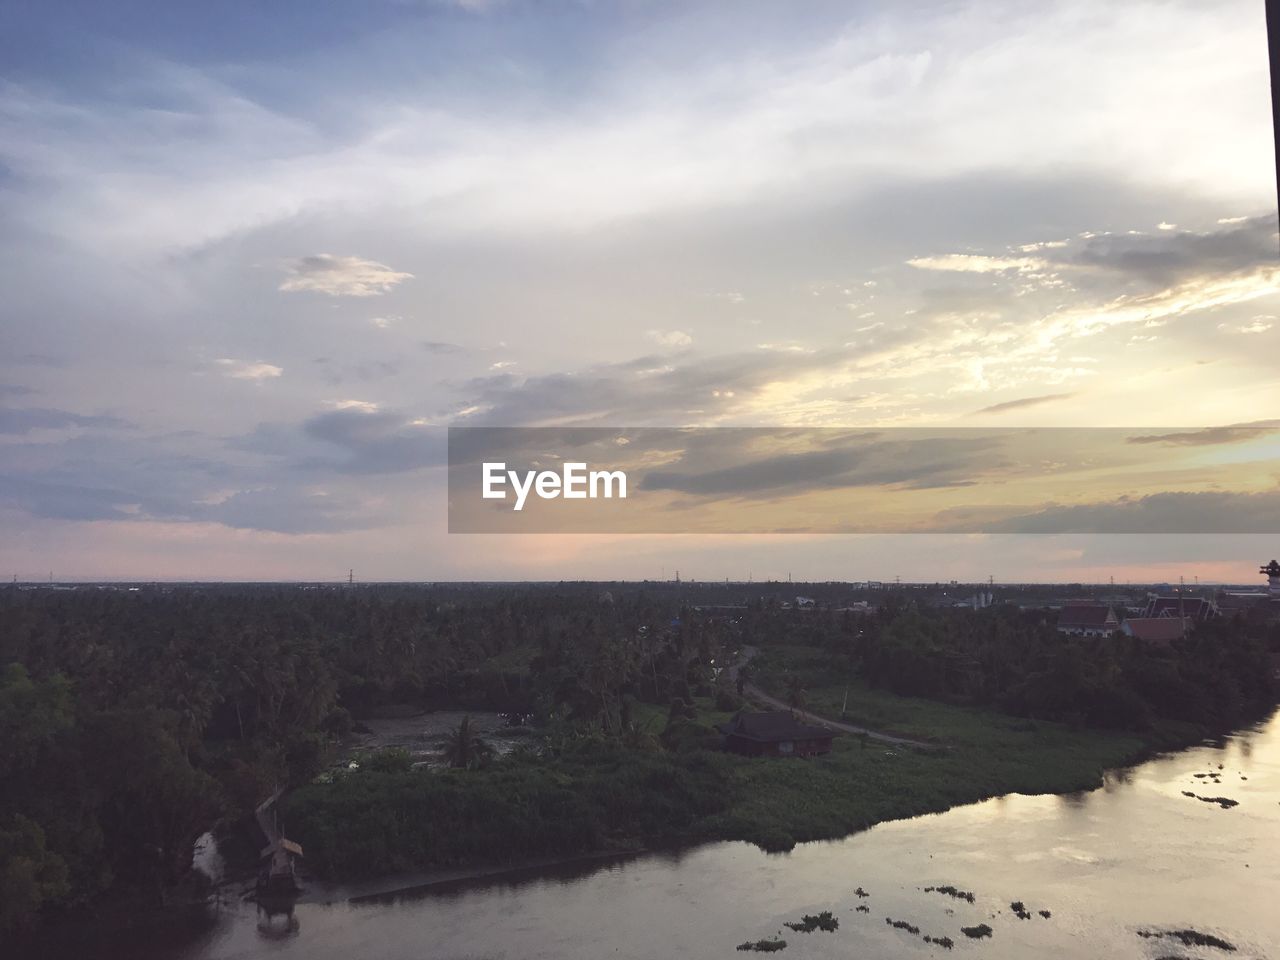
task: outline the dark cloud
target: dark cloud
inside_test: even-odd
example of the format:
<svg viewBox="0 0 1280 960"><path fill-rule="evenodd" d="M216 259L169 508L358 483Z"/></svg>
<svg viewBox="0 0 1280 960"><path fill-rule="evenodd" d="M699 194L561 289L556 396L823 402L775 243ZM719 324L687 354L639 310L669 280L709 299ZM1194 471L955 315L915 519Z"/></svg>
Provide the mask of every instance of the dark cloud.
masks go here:
<svg viewBox="0 0 1280 960"><path fill-rule="evenodd" d="M998 451L1002 441L996 437L935 437L896 441L875 440L864 436L846 435L828 442L832 445L825 449L744 460L725 466L699 470L655 470L642 476L641 489L674 491L700 496L729 496L744 497L854 487L902 487L910 489L969 486L1005 461ZM754 442L753 431L742 431L744 447ZM813 438L823 442L820 431L814 431ZM732 437L741 431L725 430L725 434Z"/></svg>
<svg viewBox="0 0 1280 960"><path fill-rule="evenodd" d="M977 410L974 414L991 414L1026 408L1058 400L1067 399L1077 395L1072 392L1066 392L1028 397L999 403Z"/></svg>
<svg viewBox="0 0 1280 960"><path fill-rule="evenodd" d="M387 522L386 518L340 484L325 483L323 492L317 489L315 472L287 462L227 458L215 439L188 432L153 437L84 435L60 444L19 443L7 445L6 471L0 474L0 504L38 518L75 521L149 521L217 523L236 528L298 534L361 529ZM180 452L181 445L208 448L210 456Z"/></svg>
<svg viewBox="0 0 1280 960"><path fill-rule="evenodd" d="M310 438L321 442L338 451L337 458L327 453L306 462L310 466L329 466L342 472L367 474L394 473L444 464L446 456L444 429L414 423L413 419L400 412L351 408L329 411L311 418L302 425L302 431Z"/></svg>
<svg viewBox="0 0 1280 960"><path fill-rule="evenodd" d="M1186 431L1134 436L1126 439L1129 444L1157 444L1169 446L1204 446L1237 443L1254 439L1280 431L1280 419L1239 424L1212 427Z"/></svg>
<svg viewBox="0 0 1280 960"><path fill-rule="evenodd" d="M37 429L55 429L73 427L90 427L121 428L131 426L128 422L114 416L86 416L60 410L39 408L26 408L24 409L0 409L0 434L22 435Z"/></svg>
<svg viewBox="0 0 1280 960"><path fill-rule="evenodd" d="M1216 231L1202 233L1174 230L1138 234L1118 233L1102 234L1058 250L1048 250L1045 255L1050 261L1120 273L1164 288L1203 275L1223 275L1276 266L1280 258L1280 239L1277 235L1277 217L1273 214L1249 218Z"/></svg>
<svg viewBox="0 0 1280 960"><path fill-rule="evenodd" d="M474 379L463 386L465 399L457 408L478 410L465 423L513 425L570 420L584 424L609 422L637 424L680 422L725 411L772 383L812 371L837 366L854 356L850 348L837 348L813 353L767 350L726 355L674 364L668 355L646 355L626 362L593 366L580 372L527 377L504 374Z"/></svg>
<svg viewBox="0 0 1280 960"><path fill-rule="evenodd" d="M301 475L330 474L384 474L404 472L443 464L447 455L444 429L422 423L402 412L357 406L321 412L299 423L262 423L249 434L229 441L233 449L270 456Z"/></svg>
<svg viewBox="0 0 1280 960"><path fill-rule="evenodd" d="M281 486L237 492L220 503L206 506L194 512L193 519L206 519L239 529L261 530L289 534L330 533L370 528L385 522L386 518L369 513L357 497L299 489L295 486Z"/></svg>
<svg viewBox="0 0 1280 960"><path fill-rule="evenodd" d="M975 529L993 533L1078 534L1280 534L1280 491L1252 493L1210 491L1206 492L1163 492L1137 498L1122 498L1114 501L1071 506L1049 505L1036 512L970 525L948 526L944 523L940 530Z"/></svg>

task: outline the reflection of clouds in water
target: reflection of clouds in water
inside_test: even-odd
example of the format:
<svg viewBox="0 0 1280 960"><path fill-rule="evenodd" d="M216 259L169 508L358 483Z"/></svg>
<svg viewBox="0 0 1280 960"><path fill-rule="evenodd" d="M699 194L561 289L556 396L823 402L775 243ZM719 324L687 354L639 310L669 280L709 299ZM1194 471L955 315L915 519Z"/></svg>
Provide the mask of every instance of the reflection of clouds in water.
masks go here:
<svg viewBox="0 0 1280 960"><path fill-rule="evenodd" d="M1056 846L1050 852L1053 857L1059 860L1076 863L1095 865L1101 865L1108 861L1090 852L1069 846Z"/></svg>

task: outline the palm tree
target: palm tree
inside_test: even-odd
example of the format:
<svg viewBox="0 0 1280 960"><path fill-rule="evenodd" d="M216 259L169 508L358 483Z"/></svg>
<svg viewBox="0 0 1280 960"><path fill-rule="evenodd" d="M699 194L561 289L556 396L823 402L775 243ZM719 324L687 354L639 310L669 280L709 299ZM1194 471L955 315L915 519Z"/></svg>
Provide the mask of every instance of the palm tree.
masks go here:
<svg viewBox="0 0 1280 960"><path fill-rule="evenodd" d="M452 768L473 769L487 763L493 757L493 749L489 744L479 738L473 731L469 716L465 716L457 729L447 735L444 756Z"/></svg>

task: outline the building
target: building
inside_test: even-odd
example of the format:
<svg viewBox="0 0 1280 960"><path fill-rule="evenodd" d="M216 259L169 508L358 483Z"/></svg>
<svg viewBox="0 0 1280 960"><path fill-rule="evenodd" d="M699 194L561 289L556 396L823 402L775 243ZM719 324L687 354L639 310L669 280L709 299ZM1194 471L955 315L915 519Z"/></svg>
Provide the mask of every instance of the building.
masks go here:
<svg viewBox="0 0 1280 960"><path fill-rule="evenodd" d="M1269 597L1267 591L1240 591L1220 590L1215 599L1216 605L1223 616L1229 617L1239 613L1247 613L1268 603Z"/></svg>
<svg viewBox="0 0 1280 960"><path fill-rule="evenodd" d="M1128 618L1121 626L1121 633L1155 645L1166 645L1189 634L1195 625L1190 618L1162 617L1153 618Z"/></svg>
<svg viewBox="0 0 1280 960"><path fill-rule="evenodd" d="M1274 559L1269 564L1261 567L1259 572L1268 577L1268 594L1271 601L1280 603L1280 562Z"/></svg>
<svg viewBox="0 0 1280 960"><path fill-rule="evenodd" d="M1170 617L1188 617L1198 624L1219 615L1218 606L1212 601L1201 597L1184 595L1150 596L1143 618Z"/></svg>
<svg viewBox="0 0 1280 960"><path fill-rule="evenodd" d="M803 723L787 711L755 712L741 711L719 729L724 735L724 749L747 756L810 756L830 752L835 733L827 728Z"/></svg>
<svg viewBox="0 0 1280 960"><path fill-rule="evenodd" d="M260 864L258 882L259 893L270 894L294 894L298 888L296 876L295 861L303 856L303 849L299 844L283 837L271 840L260 852L259 857Z"/></svg>
<svg viewBox="0 0 1280 960"><path fill-rule="evenodd" d="M1086 603L1068 603L1060 612L1057 627L1058 632L1070 636L1094 637L1111 635L1120 627L1120 620L1111 606Z"/></svg>

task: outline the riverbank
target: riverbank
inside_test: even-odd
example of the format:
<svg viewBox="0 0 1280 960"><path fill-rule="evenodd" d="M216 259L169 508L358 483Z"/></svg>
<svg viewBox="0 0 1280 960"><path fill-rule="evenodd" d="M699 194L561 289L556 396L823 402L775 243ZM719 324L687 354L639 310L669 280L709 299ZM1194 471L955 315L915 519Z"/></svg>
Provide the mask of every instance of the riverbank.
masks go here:
<svg viewBox="0 0 1280 960"><path fill-rule="evenodd" d="M744 839L768 851L787 851L800 842L839 838L881 822L932 813L1002 794L1068 793L1098 787L1105 769L1131 763L1151 746L1139 737L1086 731L926 701L895 698L899 712L891 728L949 749L874 743L855 736L839 736L830 755L806 760L744 758L718 751L714 724L728 715L706 699L697 700L697 718L683 720L665 749L651 736L626 742L584 735L537 754L523 751L481 770L376 772L358 771L298 790L285 804L290 830L307 849L306 869L324 881L358 882L392 874L434 869L497 869L535 860L633 851L646 846Z"/></svg>
<svg viewBox="0 0 1280 960"><path fill-rule="evenodd" d="M357 954L376 960L416 956L517 956L540 960L589 960L603 956L640 960L659 954L698 960L727 960L739 943L780 938L790 943L783 955L829 960L853 955L900 960L924 955L922 937L884 922L887 916L956 943L953 951L995 960L1048 956L1077 960L1106 956L1152 956L1177 953L1229 955L1216 949L1179 950L1177 942L1144 939L1139 932L1197 930L1237 946L1231 956L1280 956L1280 930L1270 918L1269 895L1279 881L1280 717L1267 725L1105 774L1103 789L1073 796L1007 796L929 816L886 823L838 841L801 845L785 856L772 856L741 842L687 847L681 853L641 855L567 877L558 869L404 894L393 901L299 905L300 932L290 944L261 942L251 912L229 921L191 960L291 957L332 960ZM1241 802L1229 811L1181 795L1221 763L1225 791ZM838 930L794 934L783 924L827 911L840 920ZM984 923L993 929L991 937L971 942L961 930ZM973 903L937 892L947 885L975 894ZM1024 903L1031 918L1017 916L1012 903Z"/></svg>

